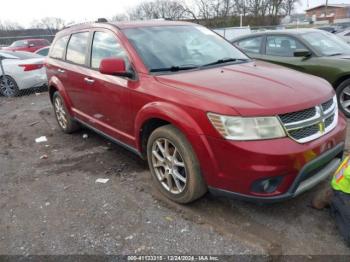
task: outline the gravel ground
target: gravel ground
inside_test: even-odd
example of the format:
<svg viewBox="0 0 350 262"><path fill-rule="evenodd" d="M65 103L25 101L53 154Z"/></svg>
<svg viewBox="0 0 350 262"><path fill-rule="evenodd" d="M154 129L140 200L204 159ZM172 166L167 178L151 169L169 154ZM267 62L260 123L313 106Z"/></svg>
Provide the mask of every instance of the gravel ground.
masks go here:
<svg viewBox="0 0 350 262"><path fill-rule="evenodd" d="M186 206L177 205L162 197L152 186L147 164L136 156L122 148L87 130L83 130L72 135L66 135L58 129L47 94L43 93L9 99L0 97L0 243L0 254L16 255L43 254L210 254L297 254L301 255L350 254L350 249L346 247L337 230L328 210L318 211L311 209L309 204L312 197L322 186L291 201L267 206L260 206L235 200L219 199L208 194L202 199ZM37 144L34 139L41 136L46 136L49 142ZM101 184L95 182L97 178L109 178L108 183ZM89 135L84 139L83 134Z"/></svg>

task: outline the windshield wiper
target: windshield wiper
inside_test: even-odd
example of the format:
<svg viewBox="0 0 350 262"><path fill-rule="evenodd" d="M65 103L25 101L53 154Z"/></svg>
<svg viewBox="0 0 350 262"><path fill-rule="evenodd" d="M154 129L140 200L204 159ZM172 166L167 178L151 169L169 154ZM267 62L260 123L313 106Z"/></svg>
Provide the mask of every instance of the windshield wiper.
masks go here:
<svg viewBox="0 0 350 262"><path fill-rule="evenodd" d="M202 65L201 67L204 67L213 65L222 64L230 62L243 61L248 61L248 59L231 58L222 58L224 59L220 59L214 62Z"/></svg>
<svg viewBox="0 0 350 262"><path fill-rule="evenodd" d="M189 70L194 69L199 67L197 66L172 66L170 67L164 68L160 68L150 69L150 72L168 72L166 71L175 72L185 70Z"/></svg>
<svg viewBox="0 0 350 262"><path fill-rule="evenodd" d="M330 54L329 56L333 56L342 55L342 53L332 53L334 54Z"/></svg>

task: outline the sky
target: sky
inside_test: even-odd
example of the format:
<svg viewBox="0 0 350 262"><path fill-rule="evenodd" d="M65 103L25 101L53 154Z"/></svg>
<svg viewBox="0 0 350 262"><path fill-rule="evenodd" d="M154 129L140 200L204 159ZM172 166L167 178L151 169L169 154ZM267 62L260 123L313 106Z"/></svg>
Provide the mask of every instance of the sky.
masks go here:
<svg viewBox="0 0 350 262"><path fill-rule="evenodd" d="M68 22L75 21L75 22L92 21L100 17L110 18L114 15L122 13L134 6L143 1L144 0L96 0L92 1L86 0L36 0L1 0L0 7L0 21L5 22L3 21L15 22L25 27L29 27L33 20L45 17L59 17ZM307 0L300 0L301 4L297 6L298 12L307 8ZM309 0L309 6L311 7L316 5L325 3L325 0ZM344 3L350 4L350 0L329 0L329 4Z"/></svg>

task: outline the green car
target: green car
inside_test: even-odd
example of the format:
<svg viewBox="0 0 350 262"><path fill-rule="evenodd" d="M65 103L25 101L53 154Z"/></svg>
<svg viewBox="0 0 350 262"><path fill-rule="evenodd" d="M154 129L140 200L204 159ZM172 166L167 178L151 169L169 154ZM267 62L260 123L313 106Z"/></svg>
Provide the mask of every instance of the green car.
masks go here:
<svg viewBox="0 0 350 262"><path fill-rule="evenodd" d="M242 36L231 41L233 44L253 58L274 63L317 76L324 78L333 86L337 94L339 107L344 112L347 117L350 117L350 45L335 35L327 32L315 29L292 29L286 30L269 31Z"/></svg>

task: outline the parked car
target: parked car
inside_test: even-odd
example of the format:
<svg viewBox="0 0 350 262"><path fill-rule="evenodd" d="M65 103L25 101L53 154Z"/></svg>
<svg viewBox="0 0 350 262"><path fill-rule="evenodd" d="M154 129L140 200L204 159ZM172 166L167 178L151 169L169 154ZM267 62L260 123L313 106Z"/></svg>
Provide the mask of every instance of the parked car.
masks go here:
<svg viewBox="0 0 350 262"><path fill-rule="evenodd" d="M14 42L8 47L3 47L2 50L13 51L19 51L34 52L39 49L50 45L49 41L45 39L26 39L24 40L19 40Z"/></svg>
<svg viewBox="0 0 350 262"><path fill-rule="evenodd" d="M334 34L314 29L304 29L294 30L273 31L265 32L234 39L232 42L251 57L261 60L274 63L294 69L303 72L311 74L324 78L330 83L336 91L341 110L350 118L350 46Z"/></svg>
<svg viewBox="0 0 350 262"><path fill-rule="evenodd" d="M335 34L344 40L348 43L350 44L350 29L346 29L346 30L341 31Z"/></svg>
<svg viewBox="0 0 350 262"><path fill-rule="evenodd" d="M34 53L42 56L46 56L44 57L48 56L49 50L50 50L50 46L45 47L41 48L34 52Z"/></svg>
<svg viewBox="0 0 350 262"><path fill-rule="evenodd" d="M17 52L9 51L0 51L0 56L2 59L2 63L5 74L5 78L1 69L0 71L0 94L7 97L11 97L19 95L21 90L23 90L35 87L39 87L43 86L47 84L47 80L46 73L44 67L44 58L38 55L26 52L16 51Z"/></svg>
<svg viewBox="0 0 350 262"><path fill-rule="evenodd" d="M339 27L337 26L324 26L320 27L317 29L331 33L336 33L339 29Z"/></svg>
<svg viewBox="0 0 350 262"><path fill-rule="evenodd" d="M323 79L264 62L255 62L224 39L209 29L192 23L164 21L137 22L84 24L73 26L57 33L46 62L50 96L58 124L65 133L72 133L83 125L136 153L148 162L155 185L165 196L179 203L188 203L200 197L208 190L218 195L224 195L257 201L279 201L295 197L327 178L335 171L343 154L346 129L346 121L343 114L339 114L334 89Z"/></svg>

